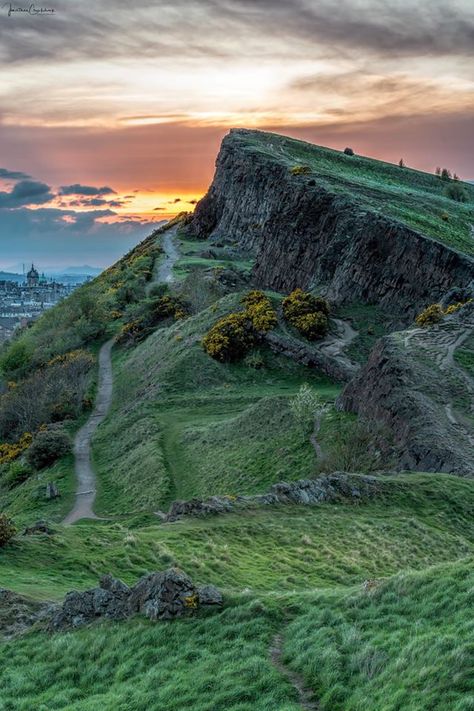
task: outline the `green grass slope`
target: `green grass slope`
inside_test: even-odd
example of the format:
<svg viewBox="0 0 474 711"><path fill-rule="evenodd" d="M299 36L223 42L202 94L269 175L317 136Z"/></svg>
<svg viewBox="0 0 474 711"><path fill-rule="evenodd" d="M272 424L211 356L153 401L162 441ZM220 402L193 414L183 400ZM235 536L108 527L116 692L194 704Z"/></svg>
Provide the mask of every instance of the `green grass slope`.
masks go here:
<svg viewBox="0 0 474 711"><path fill-rule="evenodd" d="M422 233L470 255L474 255L474 242L471 229L474 219L474 186L460 181L466 196L466 202L462 203L455 201L445 195L446 186L454 181L445 181L431 174L356 155L348 156L341 152L279 135L262 132L253 132L234 137L240 141L242 150L262 153L290 168L300 165L308 166L314 173L314 177L329 189L353 198L360 207L369 209L393 218Z"/></svg>
<svg viewBox="0 0 474 711"><path fill-rule="evenodd" d="M60 531L53 537L22 537L1 552L0 585L47 599L64 594L68 589L94 586L98 575L106 569L130 582L149 570L179 565L200 582L213 582L223 589L226 603L222 612L169 623L151 624L141 618L123 623L103 623L78 632L51 636L38 631L0 646L0 708L4 711L130 709L211 711L265 709L295 711L300 708L295 690L270 662L269 649L275 634L283 634L285 663L300 674L319 700L322 711L455 709L461 711L472 709L472 623L469 612L472 602L472 579L474 482L447 477L420 474L380 479L381 498L362 504L326 504L315 508L283 507L162 525L144 519L126 523L84 523ZM374 587L365 592L363 581L376 580Z"/></svg>
<svg viewBox="0 0 474 711"><path fill-rule="evenodd" d="M239 295L232 294L218 301L211 307L187 320L159 330L131 351L118 352L115 358L115 391L112 411L99 430L94 442L94 460L99 473L98 511L105 514L151 511L165 507L174 499L263 491L274 481L310 475L315 467L314 451L307 438L302 437L289 410L288 401L306 381L325 399L334 400L340 388L320 375L279 356L264 351L265 366L257 370L243 363L225 364L214 361L205 354L200 343L203 336L216 319L238 307Z"/></svg>
<svg viewBox="0 0 474 711"><path fill-rule="evenodd" d="M416 475L380 478L381 495L375 500L358 505L353 503L326 504L312 508L294 506L266 507L245 512L201 519L188 518L177 523L161 524L155 516L142 516L109 522L84 522L68 528L58 528L55 536L19 536L12 544L1 551L0 585L43 598L60 597L73 588L84 588L95 584L100 573L109 571L130 583L145 572L175 565L182 568L200 583L211 582L233 593L244 590L272 592L352 585L369 578L390 576L404 569L415 569L468 556L473 553L474 529L472 514L474 503L474 485L472 481L440 475Z"/></svg>
<svg viewBox="0 0 474 711"><path fill-rule="evenodd" d="M473 559L432 568L418 573L401 574L387 581L380 581L369 591L353 590L343 593L322 593L314 598L307 612L290 624L286 631L285 657L292 668L303 673L305 680L316 691L322 711L443 711L471 711L474 707L474 658L472 609L474 584Z"/></svg>

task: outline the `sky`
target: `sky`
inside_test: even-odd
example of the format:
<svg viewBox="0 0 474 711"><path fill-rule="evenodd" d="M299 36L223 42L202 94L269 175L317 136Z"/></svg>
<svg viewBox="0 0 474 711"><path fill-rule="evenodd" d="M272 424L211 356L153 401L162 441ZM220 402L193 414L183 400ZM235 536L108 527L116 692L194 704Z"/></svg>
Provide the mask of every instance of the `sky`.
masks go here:
<svg viewBox="0 0 474 711"><path fill-rule="evenodd" d="M211 181L220 140L235 125L270 130L340 149L350 144L356 152L396 163L402 157L407 165L432 172L437 165L448 167L464 179L474 179L472 140L474 121L474 3L470 0L285 0L173 0L169 2L134 0L44 0L43 4L18 1L0 7L0 269L33 260L48 267L86 264L106 266L152 230L153 224L182 210L191 210Z"/></svg>

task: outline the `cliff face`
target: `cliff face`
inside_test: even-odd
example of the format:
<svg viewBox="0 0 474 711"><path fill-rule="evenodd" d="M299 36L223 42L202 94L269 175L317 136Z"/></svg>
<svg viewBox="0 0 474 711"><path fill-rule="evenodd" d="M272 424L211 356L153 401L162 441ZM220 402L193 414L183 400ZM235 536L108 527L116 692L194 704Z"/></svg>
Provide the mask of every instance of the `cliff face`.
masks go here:
<svg viewBox="0 0 474 711"><path fill-rule="evenodd" d="M329 299L337 303L356 301L376 304L390 309L398 317L409 319L427 304L436 301L453 285L466 286L474 277L474 260L383 215L360 207L350 193L333 190L316 172L310 175L293 175L286 164L251 146L251 139L258 133L235 129L224 140L217 160L215 176L208 193L197 205L190 229L198 236L235 243L255 254L254 279L261 286L287 292L296 287L321 286Z"/></svg>
<svg viewBox="0 0 474 711"><path fill-rule="evenodd" d="M456 349L474 345L474 305L470 304L461 309L457 316L450 317L441 325L427 329L413 329L392 334L381 339L376 343L367 363L346 387L340 397L338 404L341 409L354 412L369 422L385 424L391 431L399 453L399 468L420 471L448 472L466 476L474 476L474 382L468 371L461 367L455 357Z"/></svg>

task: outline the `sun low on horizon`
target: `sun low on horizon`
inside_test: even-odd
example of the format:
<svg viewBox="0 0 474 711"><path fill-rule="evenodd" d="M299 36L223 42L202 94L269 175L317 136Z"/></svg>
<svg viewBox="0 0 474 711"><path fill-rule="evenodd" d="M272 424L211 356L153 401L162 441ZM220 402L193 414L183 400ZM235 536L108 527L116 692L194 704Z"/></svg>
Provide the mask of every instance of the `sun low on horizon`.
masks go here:
<svg viewBox="0 0 474 711"><path fill-rule="evenodd" d="M88 249L98 265L110 264L155 223L192 208L208 188L222 137L234 126L273 131L339 149L351 144L358 153L430 171L444 164L466 180L474 178L474 161L467 148L471 136L474 104L472 57L473 4L465 0L415 4L404 0L392 6L378 0L343 0L336 8L329 0L283 3L278 0L177 1L173 3L99 3L58 0L45 13L20 11L21 5L5 5L0 11L0 56L6 69L0 78L1 113L0 222L1 266L38 257L40 235L42 255L59 263L81 260Z"/></svg>

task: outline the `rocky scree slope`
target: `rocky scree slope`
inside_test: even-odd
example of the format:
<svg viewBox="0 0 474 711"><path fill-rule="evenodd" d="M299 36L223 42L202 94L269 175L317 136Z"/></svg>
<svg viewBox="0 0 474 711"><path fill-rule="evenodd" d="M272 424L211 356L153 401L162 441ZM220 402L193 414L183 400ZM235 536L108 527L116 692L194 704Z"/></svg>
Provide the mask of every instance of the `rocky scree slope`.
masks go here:
<svg viewBox="0 0 474 711"><path fill-rule="evenodd" d="M224 139L217 159L214 179L206 195L198 204L189 226L190 232L199 238L238 243L240 247L255 254L254 279L261 286L287 292L296 287L323 286L327 297L335 303L359 302L376 303L407 322L427 304L437 300L453 285L466 286L474 277L474 259L388 216L381 198L380 212L366 206L351 189L350 181L341 179L339 185L329 182L315 168L308 174L294 174L286 157L295 144L308 148L317 166L318 147L271 134L235 128ZM375 166L384 164L370 160Z"/></svg>
<svg viewBox="0 0 474 711"><path fill-rule="evenodd" d="M400 469L445 472L474 477L474 381L470 373L456 360L456 351L468 343L474 344L474 303L466 305L439 325L427 329L415 328L386 336L376 343L367 363L346 387L338 400L339 408L354 412L364 419L375 424L382 422L390 428L398 449L398 464Z"/></svg>

